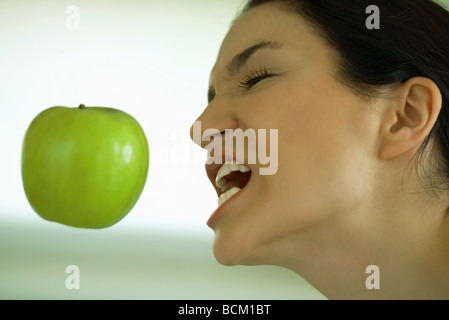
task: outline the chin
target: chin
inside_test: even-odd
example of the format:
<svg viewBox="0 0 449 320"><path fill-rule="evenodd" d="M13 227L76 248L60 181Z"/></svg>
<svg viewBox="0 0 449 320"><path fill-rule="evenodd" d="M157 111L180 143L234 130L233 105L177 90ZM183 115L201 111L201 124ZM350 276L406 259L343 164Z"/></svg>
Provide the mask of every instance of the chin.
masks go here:
<svg viewBox="0 0 449 320"><path fill-rule="evenodd" d="M265 254L265 250L259 248L247 238L234 236L227 234L226 236L222 233L216 231L213 248L214 255L217 262L225 266L246 265L263 265L269 263L269 262Z"/></svg>
<svg viewBox="0 0 449 320"><path fill-rule="evenodd" d="M230 236L229 234L225 236L222 232L216 232L214 241L213 250L214 255L217 262L223 265L228 266L242 265L247 264L250 259L251 247L248 242L243 239Z"/></svg>

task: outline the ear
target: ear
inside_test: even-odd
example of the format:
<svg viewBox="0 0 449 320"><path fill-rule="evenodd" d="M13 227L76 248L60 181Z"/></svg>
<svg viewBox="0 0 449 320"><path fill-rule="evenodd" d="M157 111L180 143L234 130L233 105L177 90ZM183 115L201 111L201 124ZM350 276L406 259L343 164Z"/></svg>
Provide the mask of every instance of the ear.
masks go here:
<svg viewBox="0 0 449 320"><path fill-rule="evenodd" d="M430 133L436 122L442 106L442 98L441 93L438 87L432 80L422 77L415 77L399 85L395 92L399 97L391 100L387 102L387 106L383 114L381 130L380 129L381 139L379 154L380 159L384 160L393 158L419 147L424 140Z"/></svg>

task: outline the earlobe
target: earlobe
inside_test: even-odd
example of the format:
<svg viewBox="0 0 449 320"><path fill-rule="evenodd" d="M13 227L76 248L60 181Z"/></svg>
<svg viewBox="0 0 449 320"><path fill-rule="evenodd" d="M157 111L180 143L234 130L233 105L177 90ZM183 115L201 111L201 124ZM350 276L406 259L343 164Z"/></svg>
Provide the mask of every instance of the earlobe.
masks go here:
<svg viewBox="0 0 449 320"><path fill-rule="evenodd" d="M396 89L394 94L400 97L388 101L382 123L379 156L381 160L391 159L419 147L424 140L430 133L436 122L442 106L442 98L441 93L438 87L432 80L422 77L414 77L403 83Z"/></svg>

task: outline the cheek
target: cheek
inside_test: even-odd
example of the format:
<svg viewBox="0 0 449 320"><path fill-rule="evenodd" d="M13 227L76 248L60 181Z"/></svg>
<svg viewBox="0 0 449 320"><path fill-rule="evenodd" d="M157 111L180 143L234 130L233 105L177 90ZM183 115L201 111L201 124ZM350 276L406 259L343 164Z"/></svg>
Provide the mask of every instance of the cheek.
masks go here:
<svg viewBox="0 0 449 320"><path fill-rule="evenodd" d="M367 145L370 129L366 130L367 110L363 110L357 98L336 88L326 91L321 88L307 88L303 90L284 89L283 93L277 95L278 99L274 100L267 96L265 101L272 104L277 103L276 113L271 116L271 127L279 128L278 157L278 171L275 176L267 178L265 201L271 205L266 207L266 211L276 211L280 214L275 218L283 225L289 225L293 228L304 227L328 216L347 212L355 205L359 204L366 191L365 186L368 168ZM311 92L322 92L320 96Z"/></svg>
<svg viewBox="0 0 449 320"><path fill-rule="evenodd" d="M364 116L358 103L351 97L335 93L311 94L307 88L302 90L287 87L277 88L273 86L257 95L252 102L248 100L240 111L247 114L241 119L251 119L246 123L247 127L278 129L278 142L277 146L278 172L272 176L257 176L254 182L255 191L252 200L231 223L216 233L215 253L218 260L225 264L233 264L247 257L254 257L255 250L275 241L282 239L294 232L301 232L332 216L347 213L361 202L366 191L367 174L366 141L368 136L360 131L367 125L360 121ZM253 108L243 109L247 106L258 106Z"/></svg>

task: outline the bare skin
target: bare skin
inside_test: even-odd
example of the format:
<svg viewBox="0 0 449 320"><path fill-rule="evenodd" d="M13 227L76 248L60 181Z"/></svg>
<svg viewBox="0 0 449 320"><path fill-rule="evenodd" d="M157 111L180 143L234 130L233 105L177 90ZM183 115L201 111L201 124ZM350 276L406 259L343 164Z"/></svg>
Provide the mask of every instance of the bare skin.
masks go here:
<svg viewBox="0 0 449 320"><path fill-rule="evenodd" d="M442 104L440 91L432 80L420 77L386 88L383 96L369 100L355 93L336 79L333 73L334 53L324 41L313 33L305 21L299 15L289 14L272 4L265 4L252 9L237 20L224 39L210 78L212 100L199 118L203 131L212 128L222 131L226 129L279 129L278 153L279 169L275 175L258 175L260 164L249 165L253 176L239 199L229 203L211 227L215 232L214 253L217 261L225 265L277 265L293 270L330 299L449 299L449 225L446 212L449 203L424 187L409 163L436 121ZM263 41L276 43L253 53L242 67L230 74L227 66L234 57L245 49ZM367 277L366 268L371 265L379 266L380 273L380 289L368 290L365 283ZM246 78L266 72L269 76L258 81L250 87L241 84ZM424 164L435 155L429 153L424 159Z"/></svg>

